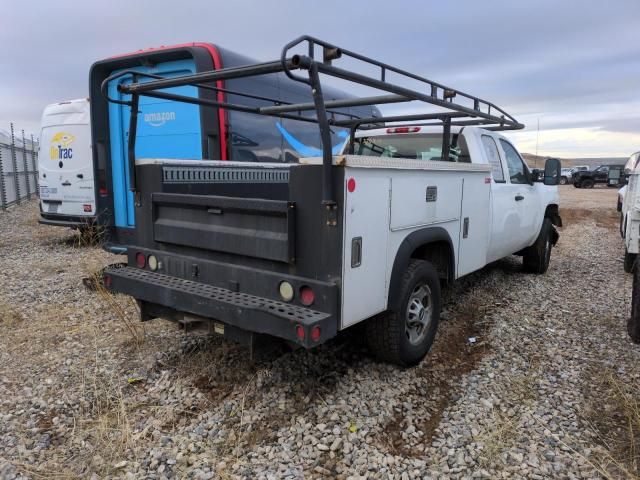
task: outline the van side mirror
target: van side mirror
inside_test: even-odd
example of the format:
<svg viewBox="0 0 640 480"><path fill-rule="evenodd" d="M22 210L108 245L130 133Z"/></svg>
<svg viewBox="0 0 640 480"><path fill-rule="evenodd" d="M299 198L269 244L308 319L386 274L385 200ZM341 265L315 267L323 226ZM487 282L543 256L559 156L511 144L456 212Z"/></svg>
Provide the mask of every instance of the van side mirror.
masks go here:
<svg viewBox="0 0 640 480"><path fill-rule="evenodd" d="M544 178L544 184L551 186L558 185L561 177L561 163L559 159L554 158L550 158L545 161Z"/></svg>

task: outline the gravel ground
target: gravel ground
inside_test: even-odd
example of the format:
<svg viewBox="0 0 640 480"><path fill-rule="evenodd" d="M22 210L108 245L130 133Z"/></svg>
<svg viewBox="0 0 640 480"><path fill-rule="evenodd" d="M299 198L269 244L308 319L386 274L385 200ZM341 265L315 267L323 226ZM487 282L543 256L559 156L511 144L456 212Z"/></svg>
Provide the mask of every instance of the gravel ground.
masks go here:
<svg viewBox="0 0 640 480"><path fill-rule="evenodd" d="M561 213L566 221L548 273L542 276L523 274L517 256L495 263L447 288L442 324L432 352L418 367L405 370L372 361L354 335L341 337L313 351L263 350L250 360L246 349L212 338L185 336L163 320L137 324L135 306L127 297L111 297L82 287L81 277L121 258L82 244L69 230L37 225L36 201L0 213L0 417L0 478L367 478L637 478L640 459L633 445L639 440L640 348L627 340L625 325L630 303L631 277L622 270L622 243L618 235L614 190L562 188Z"/></svg>

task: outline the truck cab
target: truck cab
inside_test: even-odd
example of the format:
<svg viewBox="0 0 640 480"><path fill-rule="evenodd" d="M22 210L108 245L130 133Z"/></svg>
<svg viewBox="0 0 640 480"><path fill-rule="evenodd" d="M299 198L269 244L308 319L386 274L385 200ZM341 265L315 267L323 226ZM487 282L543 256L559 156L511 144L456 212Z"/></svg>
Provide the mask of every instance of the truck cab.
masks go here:
<svg viewBox="0 0 640 480"><path fill-rule="evenodd" d="M484 166L490 169L490 174L485 179L489 187L489 194L484 205L479 205L478 210L487 212L487 218L468 218L467 229L472 221L476 229L480 225L487 225L486 238L474 244L487 255L481 259L483 265L527 248L536 240L545 218L550 218L554 224L560 224L558 211L559 199L557 188L535 181L528 166L509 139L496 132L477 127L460 127L451 129L451 145L448 162ZM387 128L357 132L353 153L359 155L372 155L384 158L401 158L425 161L440 160L442 153L442 130L431 127L410 126L401 128ZM463 267L459 272L460 276L469 272Z"/></svg>

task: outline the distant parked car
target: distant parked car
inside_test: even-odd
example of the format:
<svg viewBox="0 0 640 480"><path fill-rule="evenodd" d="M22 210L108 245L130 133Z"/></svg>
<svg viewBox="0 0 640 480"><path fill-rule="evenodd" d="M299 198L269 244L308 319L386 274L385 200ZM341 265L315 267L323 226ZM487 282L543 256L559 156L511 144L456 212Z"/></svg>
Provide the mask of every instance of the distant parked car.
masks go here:
<svg viewBox="0 0 640 480"><path fill-rule="evenodd" d="M560 184L562 185L569 184L573 182L573 176L574 172L581 171L588 171L590 167L583 165L579 166L569 167L562 169L561 174Z"/></svg>
<svg viewBox="0 0 640 480"><path fill-rule="evenodd" d="M619 185L619 181L613 184L609 183L610 174L611 170L622 172L623 166L615 164L617 165L602 165L593 170L574 171L572 175L574 187L579 188L592 188L597 184L606 184L610 186L615 186ZM620 178L620 174L618 174L615 178Z"/></svg>

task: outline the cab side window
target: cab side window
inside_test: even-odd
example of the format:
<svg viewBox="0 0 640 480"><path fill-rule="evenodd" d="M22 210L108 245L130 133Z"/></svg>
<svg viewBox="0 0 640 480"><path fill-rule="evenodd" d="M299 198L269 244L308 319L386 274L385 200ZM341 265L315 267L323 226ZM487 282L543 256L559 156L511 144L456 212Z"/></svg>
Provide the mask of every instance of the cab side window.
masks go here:
<svg viewBox="0 0 640 480"><path fill-rule="evenodd" d="M494 139L488 135L483 135L481 137L484 149L490 164L492 168L492 176L495 182L500 183L504 183L505 181L502 165L501 159L498 152L497 146Z"/></svg>
<svg viewBox="0 0 640 480"><path fill-rule="evenodd" d="M506 157L508 172L509 170L510 179L512 184L525 184L529 183L528 170L520 156L513 146L505 140L500 139L501 144Z"/></svg>

